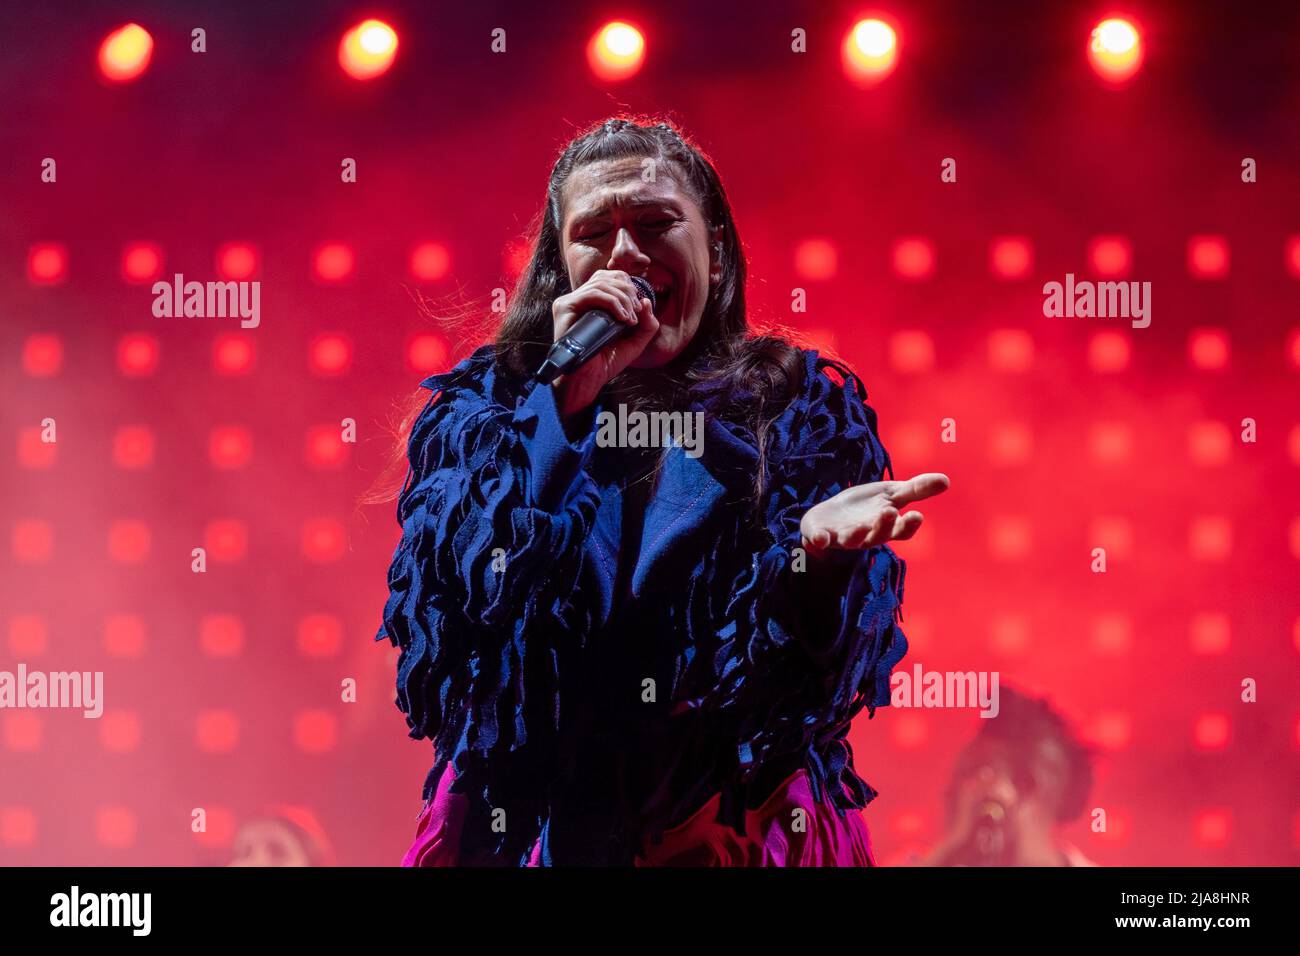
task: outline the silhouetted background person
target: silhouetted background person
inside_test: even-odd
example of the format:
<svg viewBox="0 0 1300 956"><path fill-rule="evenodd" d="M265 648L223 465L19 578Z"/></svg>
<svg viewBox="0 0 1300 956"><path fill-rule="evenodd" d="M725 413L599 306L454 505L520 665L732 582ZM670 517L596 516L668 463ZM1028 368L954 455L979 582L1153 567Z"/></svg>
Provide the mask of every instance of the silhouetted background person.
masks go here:
<svg viewBox="0 0 1300 956"><path fill-rule="evenodd" d="M926 856L911 862L931 866L1088 866L1095 865L1057 831L1084 813L1093 783L1092 755L1060 713L1045 698L1033 698L1006 686L1001 687L999 716L980 720L980 731L959 755L946 794L947 828L943 838Z"/></svg>

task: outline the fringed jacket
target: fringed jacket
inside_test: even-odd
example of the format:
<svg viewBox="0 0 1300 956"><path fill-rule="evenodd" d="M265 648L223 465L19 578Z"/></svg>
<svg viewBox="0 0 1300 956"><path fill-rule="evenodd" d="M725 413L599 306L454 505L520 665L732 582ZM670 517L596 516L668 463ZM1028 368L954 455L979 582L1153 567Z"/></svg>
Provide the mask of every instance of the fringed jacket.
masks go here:
<svg viewBox="0 0 1300 956"><path fill-rule="evenodd" d="M752 431L725 414L734 398L702 384L690 391L690 410L705 415L701 454L670 446L656 480L646 480L632 452L597 441L601 401L566 431L551 386L517 380L494 362L486 345L450 371L420 383L434 393L413 427L409 445L410 469L397 507L402 533L388 575L390 591L379 634L400 648L396 697L413 737L433 740L435 760L423 790L427 805L447 771L469 804L459 842L459 862L522 866L539 851L542 864L626 865L647 845L719 794L719 822L740 831L745 817L792 771L805 770L817 803L842 816L877 796L855 770L846 734L854 715L889 703L889 673L908 647L900 624L905 565L887 546L804 557L799 524L806 510L850 486L893 476L862 381L843 365L805 350L802 388L768 430L764 456ZM754 493L759 466L765 468L767 492L756 507Z"/></svg>

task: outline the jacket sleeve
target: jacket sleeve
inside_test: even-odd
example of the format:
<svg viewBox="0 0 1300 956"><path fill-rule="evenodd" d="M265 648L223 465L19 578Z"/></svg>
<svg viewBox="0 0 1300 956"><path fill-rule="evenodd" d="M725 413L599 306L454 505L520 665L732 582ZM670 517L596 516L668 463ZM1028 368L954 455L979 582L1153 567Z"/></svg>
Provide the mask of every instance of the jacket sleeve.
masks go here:
<svg viewBox="0 0 1300 956"><path fill-rule="evenodd" d="M888 455L878 439L876 413L866 402L866 388L850 370L826 358L809 361L809 379L802 394L774 425L769 493L764 508L765 531L748 567L732 582L712 661L713 686L687 705L724 719L728 734L738 740L736 763L741 780L752 779L769 759L802 754L818 801L826 791L839 808L862 807L877 794L854 772L846 736L851 719L865 706L870 712L889 703L889 671L906 653L907 641L900 627L905 565L886 545L859 551L831 551L816 561L799 562L800 522L807 510L850 486L894 477Z"/></svg>
<svg viewBox="0 0 1300 956"><path fill-rule="evenodd" d="M519 750L533 738L552 735L558 720L560 663L586 635L574 592L585 540L600 504L597 487L587 471L595 439L591 428L575 443L565 432L550 385L506 389L487 363L476 358L422 384L437 390L414 424L409 445L410 469L397 505L402 534L388 573L389 594L377 640L387 636L399 649L397 704L406 715L411 737L434 739L437 762L426 782L426 800L449 759L455 757L458 771L487 766L487 756Z"/></svg>

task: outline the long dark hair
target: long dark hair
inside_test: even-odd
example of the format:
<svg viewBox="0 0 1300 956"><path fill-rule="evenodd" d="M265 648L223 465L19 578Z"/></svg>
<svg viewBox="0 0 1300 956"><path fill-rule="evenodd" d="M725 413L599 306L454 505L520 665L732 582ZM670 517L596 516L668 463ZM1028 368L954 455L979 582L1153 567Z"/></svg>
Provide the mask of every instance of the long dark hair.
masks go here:
<svg viewBox="0 0 1300 956"><path fill-rule="evenodd" d="M720 413L752 430L760 456L753 494L756 516L766 489L766 432L802 386L803 362L798 349L779 334L750 335L745 306L746 259L729 200L717 171L702 149L672 124L659 118L619 116L596 123L574 137L564 148L549 174L544 205L531 223L532 255L519 280L495 340L497 366L524 382L542 362L553 340L552 301L572 291L563 257L561 234L563 188L574 170L593 162L633 157L652 159L672 172L701 208L708 230L721 229L721 280L710 288L700 325L688 347L667 366L651 369L626 369L607 384L609 401L643 409L679 407L690 389L703 383L725 398ZM409 415L399 432L404 439L416 415Z"/></svg>

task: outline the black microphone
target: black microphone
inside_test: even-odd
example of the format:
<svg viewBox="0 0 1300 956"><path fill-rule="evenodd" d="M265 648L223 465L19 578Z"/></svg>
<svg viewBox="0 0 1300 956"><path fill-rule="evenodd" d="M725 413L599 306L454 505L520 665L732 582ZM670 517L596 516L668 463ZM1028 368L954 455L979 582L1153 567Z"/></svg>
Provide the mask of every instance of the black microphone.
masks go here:
<svg viewBox="0 0 1300 956"><path fill-rule="evenodd" d="M573 373L609 343L631 332L635 327L615 319L603 308L594 308L585 312L563 337L552 346L546 359L533 376L541 384L549 384L560 375ZM631 276L641 298L649 299L652 309L655 305L655 295L649 282L641 276Z"/></svg>

